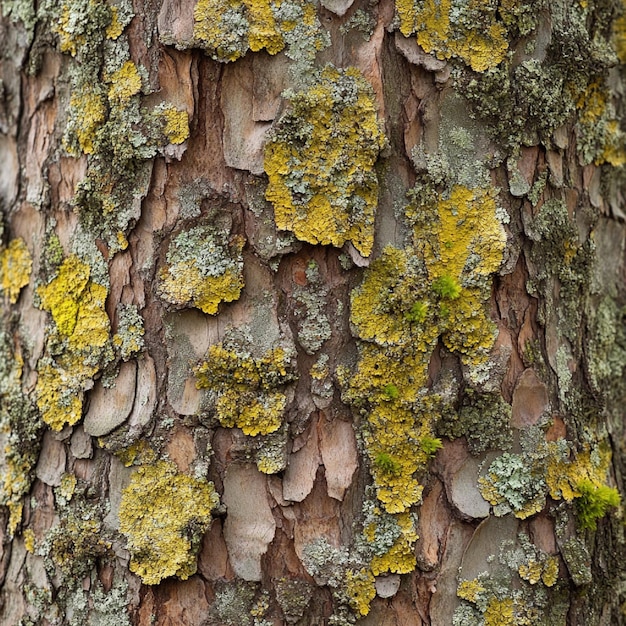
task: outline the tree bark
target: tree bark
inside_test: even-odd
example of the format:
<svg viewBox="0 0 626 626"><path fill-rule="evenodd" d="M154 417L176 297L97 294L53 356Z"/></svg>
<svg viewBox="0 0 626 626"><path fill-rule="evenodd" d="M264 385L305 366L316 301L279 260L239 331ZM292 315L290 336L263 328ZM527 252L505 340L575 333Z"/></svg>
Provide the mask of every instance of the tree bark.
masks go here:
<svg viewBox="0 0 626 626"><path fill-rule="evenodd" d="M0 624L268 625L592 625L624 623L624 417L626 364L624 66L626 51L626 7L618 0L451 2L447 0L198 0L64 0L60 3L2 0L0 26L0 438L4 452L0 460Z"/></svg>

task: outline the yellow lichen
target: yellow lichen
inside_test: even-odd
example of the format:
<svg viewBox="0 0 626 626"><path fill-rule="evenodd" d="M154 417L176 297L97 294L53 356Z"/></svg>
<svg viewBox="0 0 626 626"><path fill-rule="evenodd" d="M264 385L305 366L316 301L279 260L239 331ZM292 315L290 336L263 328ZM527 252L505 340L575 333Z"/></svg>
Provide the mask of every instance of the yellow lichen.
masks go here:
<svg viewBox="0 0 626 626"><path fill-rule="evenodd" d="M141 77L137 67L132 61L126 61L122 66L109 77L107 81L110 85L108 93L108 99L113 104L122 105L128 102L130 98L139 93L141 89L142 83Z"/></svg>
<svg viewBox="0 0 626 626"><path fill-rule="evenodd" d="M573 460L564 457L559 448L557 442L548 442L549 453L546 470L546 481L550 495L554 500L563 499L568 502L581 495L578 486L579 482L586 480L597 486L604 485L610 465L611 457L610 449L603 447L593 453L587 449L579 452Z"/></svg>
<svg viewBox="0 0 626 626"><path fill-rule="evenodd" d="M364 616L369 614L371 601L376 597L375 581L374 577L366 568L357 571L349 570L346 574L346 593L349 599L351 607L356 611L358 615Z"/></svg>
<svg viewBox="0 0 626 626"><path fill-rule="evenodd" d="M208 314L217 314L219 302L230 302L238 299L244 286L242 250L245 240L241 237L235 237L229 242L225 233L217 233L209 227L199 226L179 234L170 244L167 255L168 264L161 268L159 275L160 280L158 288L160 294L165 300L177 305L193 305Z"/></svg>
<svg viewBox="0 0 626 626"><path fill-rule="evenodd" d="M55 430L60 430L67 424L72 425L80 419L82 411L82 394L105 360L109 342L110 323L104 307L107 294L107 288L90 280L90 267L73 254L63 262L58 271L58 275L47 285L39 287L37 291L41 302L41 308L50 312L54 322L53 334L63 343L55 350L54 359L47 355L40 361L35 396L44 421Z"/></svg>
<svg viewBox="0 0 626 626"><path fill-rule="evenodd" d="M34 554L35 548L35 535L32 529L28 528L23 533L24 546L28 553Z"/></svg>
<svg viewBox="0 0 626 626"><path fill-rule="evenodd" d="M486 591L485 587L476 578L471 580L465 580L461 581L457 589L457 596L470 602L477 603L478 595Z"/></svg>
<svg viewBox="0 0 626 626"><path fill-rule="evenodd" d="M373 247L374 215L378 199L378 180L373 167L386 140L377 122L376 108L371 88L359 71L352 67L342 72L329 66L321 72L317 82L307 89L290 95L291 108L280 121L275 134L265 150L265 170L269 179L265 197L274 204L275 220L279 229L292 231L298 239L312 243L341 247L347 241L351 241L363 256L369 256Z"/></svg>
<svg viewBox="0 0 626 626"><path fill-rule="evenodd" d="M217 417L224 427L240 427L247 436L264 435L274 432L280 428L287 400L283 391L283 387L295 379L295 375L289 370L291 358L282 347L267 351L261 358L256 358L227 349L221 344L210 346L207 356L207 360L194 370L197 380L197 387L212 390L216 395L215 409Z"/></svg>
<svg viewBox="0 0 626 626"><path fill-rule="evenodd" d="M502 260L506 237L497 215L495 193L492 189L471 189L456 184L448 195L425 209L431 216L427 224L416 228L414 245L404 250L387 247L366 272L362 283L352 294L351 321L360 339L366 342L360 349L356 371L350 376L340 376L345 382L344 399L354 405L368 407L364 436L378 497L389 513L401 512L419 501L422 489L414 475L425 469L429 456L418 443L433 435L432 428L438 417L434 402L426 393L430 356L440 339L465 362L471 365L483 363L495 339L495 328L485 309L490 297L489 276L497 270ZM407 213L410 220L417 216L417 207L409 207Z"/></svg>
<svg viewBox="0 0 626 626"><path fill-rule="evenodd" d="M484 615L484 622L485 626L515 626L516 623L514 613L514 602L512 598L499 599L495 597L491 597L487 605Z"/></svg>
<svg viewBox="0 0 626 626"><path fill-rule="evenodd" d="M484 2L480 3L471 3L471 9L480 15L464 16L457 5L453 6L451 0L396 0L396 9L400 22L400 31L407 37L413 33L417 33L417 42L427 53L434 53L439 59L460 58L475 71L480 72L496 67L506 56L508 49L506 28L497 20L497 4Z"/></svg>
<svg viewBox="0 0 626 626"><path fill-rule="evenodd" d="M93 154L95 150L94 142L96 141L97 132L105 121L106 117L106 110L103 97L96 91L91 88L86 86L81 90L73 92L70 101L70 107L73 112L71 123L73 132L76 137L80 150L86 154ZM75 153L71 146L66 143L65 148L76 157L81 153Z"/></svg>
<svg viewBox="0 0 626 626"><path fill-rule="evenodd" d="M559 572L559 564L558 557L554 556L549 556L543 566L543 570L541 575L542 583L548 587L551 587L555 585L557 581Z"/></svg>
<svg viewBox="0 0 626 626"><path fill-rule="evenodd" d="M75 475L66 473L62 476L60 485L56 490L57 495L62 498L65 502L69 502L72 498L74 494L76 487L77 483L77 479Z"/></svg>
<svg viewBox="0 0 626 626"><path fill-rule="evenodd" d="M124 25L120 22L119 17L119 9L115 6L110 6L111 16L111 21L105 32L107 38L111 40L117 40L122 33L124 29Z"/></svg>
<svg viewBox="0 0 626 626"><path fill-rule="evenodd" d="M68 5L63 5L58 23L52 26L52 31L59 36L60 48L62 52L68 53L72 56L76 56L79 47L85 43L85 39L84 35L79 35L75 34L74 22L77 16L73 15Z"/></svg>
<svg viewBox="0 0 626 626"><path fill-rule="evenodd" d="M171 105L167 105L162 109L161 114L165 120L165 124L164 133L171 144L182 144L189 136L189 129L188 116L186 112L177 109Z"/></svg>
<svg viewBox="0 0 626 626"><path fill-rule="evenodd" d="M418 538L411 514L407 511L396 515L395 519L399 526L401 532L399 536L391 547L385 554L376 556L372 559L371 566L372 573L376 576L388 572L400 574L412 572L416 566L416 558L414 549L414 545Z"/></svg>
<svg viewBox="0 0 626 626"><path fill-rule="evenodd" d="M159 461L153 465L140 467L132 476L129 485L122 493L119 516L120 530L127 538L127 547L131 554L130 570L140 576L145 584L159 584L165 577L176 576L184 580L196 572L196 554L201 536L211 523L211 514L219 502L213 484L178 472L174 464L167 461Z"/></svg>
<svg viewBox="0 0 626 626"><path fill-rule="evenodd" d="M8 298L9 302L13 304L17 302L21 289L29 283L32 266L32 258L24 240L20 238L11 240L8 246L0 251L0 286Z"/></svg>
<svg viewBox="0 0 626 626"><path fill-rule="evenodd" d="M532 585L537 584L541 580L543 569L542 564L535 560L531 560L527 563L521 564L518 569L518 572L521 578L528 581Z"/></svg>
<svg viewBox="0 0 626 626"><path fill-rule="evenodd" d="M229 302L239 299L244 284L241 273L228 270L217 276L202 276L201 272L194 259L188 261L184 261L163 269L160 274L161 282L159 286L159 292L165 299L174 304L184 305L190 303L204 312L212 315L218 313L218 306L220 302Z"/></svg>
<svg viewBox="0 0 626 626"><path fill-rule="evenodd" d="M284 41L277 23L269 0L199 0L194 9L194 37L204 43L207 49L220 61L233 61L245 54L247 50L258 51L264 49L270 54L275 54L284 48Z"/></svg>

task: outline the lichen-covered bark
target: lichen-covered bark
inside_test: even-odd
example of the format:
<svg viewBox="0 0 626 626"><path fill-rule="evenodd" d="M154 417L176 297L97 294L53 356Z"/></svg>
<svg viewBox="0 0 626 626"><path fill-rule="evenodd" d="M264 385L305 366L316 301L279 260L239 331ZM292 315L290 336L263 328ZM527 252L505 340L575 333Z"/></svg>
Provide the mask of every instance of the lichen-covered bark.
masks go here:
<svg viewBox="0 0 626 626"><path fill-rule="evenodd" d="M455 626L620 624L626 620L623 516L626 337L625 115L626 5L619 0L318 0L63 0L1 0L0 49L0 624L99 625L411 625Z"/></svg>

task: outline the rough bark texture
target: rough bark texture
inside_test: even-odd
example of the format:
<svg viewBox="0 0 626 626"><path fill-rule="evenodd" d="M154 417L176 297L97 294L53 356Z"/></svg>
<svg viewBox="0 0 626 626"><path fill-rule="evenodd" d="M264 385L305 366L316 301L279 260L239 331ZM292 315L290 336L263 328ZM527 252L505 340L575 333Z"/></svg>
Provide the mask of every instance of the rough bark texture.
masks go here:
<svg viewBox="0 0 626 626"><path fill-rule="evenodd" d="M617 624L625 622L624 535L620 500L625 474L624 423L626 346L624 76L626 21L620 0L394 0L134 0L64 0L58 3L3 0L0 24L0 371L1 473L0 624L97 625L400 625Z"/></svg>

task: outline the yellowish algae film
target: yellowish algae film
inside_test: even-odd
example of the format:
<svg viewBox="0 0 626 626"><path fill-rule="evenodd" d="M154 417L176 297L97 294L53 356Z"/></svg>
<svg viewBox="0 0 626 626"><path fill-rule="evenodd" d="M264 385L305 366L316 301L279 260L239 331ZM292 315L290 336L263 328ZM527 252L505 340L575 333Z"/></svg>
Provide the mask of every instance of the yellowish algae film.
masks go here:
<svg viewBox="0 0 626 626"><path fill-rule="evenodd" d="M3 293L7 296L10 303L15 304L19 296L21 289L29 283L32 269L32 258L24 240L20 238L12 239L6 248L0 249L0 286Z"/></svg>
<svg viewBox="0 0 626 626"><path fill-rule="evenodd" d="M119 516L120 530L127 538L127 547L131 554L130 569L139 576L145 584L157 585L165 578L175 576L184 580L193 575L197 568L196 557L202 535L210 526L212 512L220 502L212 483L179 472L175 464L169 461L159 461L154 464L140 467L133 473L128 486L122 494Z"/></svg>
<svg viewBox="0 0 626 626"><path fill-rule="evenodd" d="M198 388L211 390L215 395L215 403L216 415L222 426L229 428L238 427L248 436L267 435L276 431L281 427L287 402L285 386L297 379L292 364L292 355L280 347L267 351L261 357L256 358L249 354L228 349L221 344L217 344L210 347L205 361L194 370Z"/></svg>
<svg viewBox="0 0 626 626"><path fill-rule="evenodd" d="M265 196L274 206L275 220L279 229L292 231L298 239L315 244L341 246L349 240L363 256L369 256L373 248L375 212L378 200L378 181L374 166L386 139L378 122L375 102L371 86L357 69L338 70L328 65L308 88L287 95L290 108L280 120L265 150L265 168L269 181Z"/></svg>
<svg viewBox="0 0 626 626"><path fill-rule="evenodd" d="M177 235L170 244L167 255L167 264L160 270L158 291L165 300L176 305L193 306L208 314L217 314L219 302L230 302L238 299L244 286L242 249L245 242L243 238L236 237L229 241L227 233L208 226L198 226Z"/></svg>
<svg viewBox="0 0 626 626"><path fill-rule="evenodd" d="M54 430L60 430L66 425L73 425L81 419L83 392L100 369L104 361L110 358L109 332L110 322L104 307L107 294L107 288L90 280L91 268L76 255L71 255L61 264L56 277L48 284L37 289L42 309L50 312L54 323L47 336L48 344L55 342L54 354L47 353L39 362L37 383L35 393L43 420Z"/></svg>
<svg viewBox="0 0 626 626"><path fill-rule="evenodd" d="M416 35L418 44L427 52L434 54L441 59L459 58L476 72L482 72L495 67L505 59L508 51L507 31L504 24L498 19L498 3L479 0L477 2L465 3L460 7L452 0L396 0L396 11L400 21L400 30L405 36Z"/></svg>

